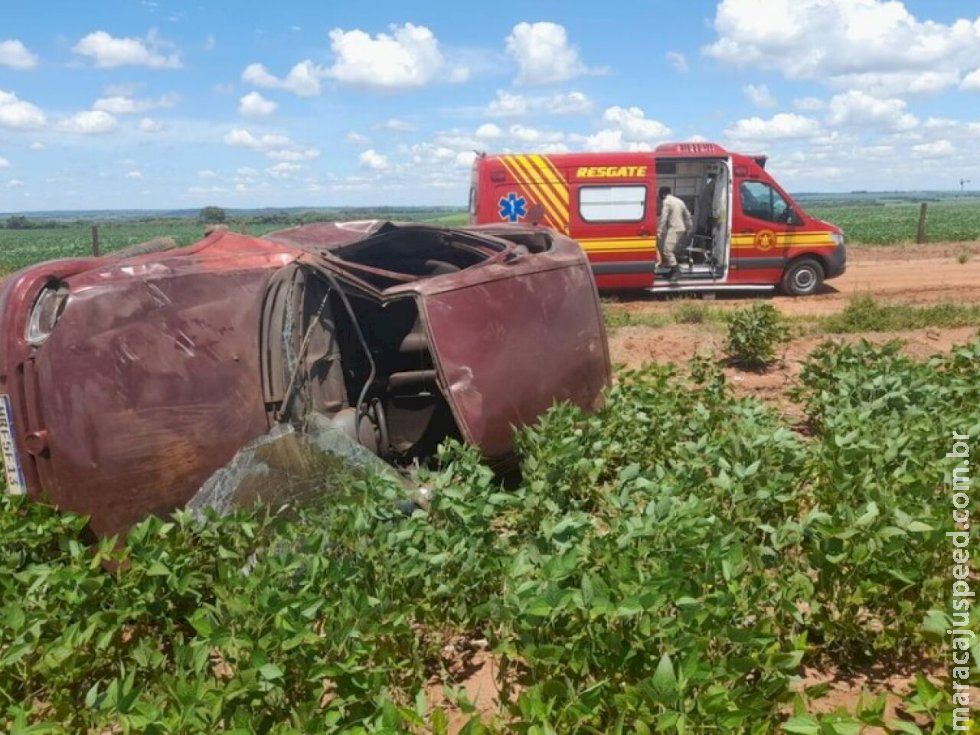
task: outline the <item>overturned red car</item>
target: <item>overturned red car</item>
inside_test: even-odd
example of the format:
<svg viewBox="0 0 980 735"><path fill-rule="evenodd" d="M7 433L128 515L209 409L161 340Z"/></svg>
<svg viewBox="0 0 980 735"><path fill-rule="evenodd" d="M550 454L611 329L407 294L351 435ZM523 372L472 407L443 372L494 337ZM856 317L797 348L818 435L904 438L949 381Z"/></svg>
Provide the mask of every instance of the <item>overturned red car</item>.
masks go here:
<svg viewBox="0 0 980 735"><path fill-rule="evenodd" d="M114 534L149 514L165 514L182 505L246 443L284 422L301 428L313 418L330 423L390 462L407 463L429 456L442 439L455 436L477 445L491 462L511 457L513 428L531 422L557 400L592 409L609 381L609 358L598 298L587 260L576 243L554 232L516 224L458 228L374 221L306 225L258 237L221 230L188 247L138 255L51 261L15 273L0 287L0 434L8 492L25 493L90 517L93 532Z"/></svg>

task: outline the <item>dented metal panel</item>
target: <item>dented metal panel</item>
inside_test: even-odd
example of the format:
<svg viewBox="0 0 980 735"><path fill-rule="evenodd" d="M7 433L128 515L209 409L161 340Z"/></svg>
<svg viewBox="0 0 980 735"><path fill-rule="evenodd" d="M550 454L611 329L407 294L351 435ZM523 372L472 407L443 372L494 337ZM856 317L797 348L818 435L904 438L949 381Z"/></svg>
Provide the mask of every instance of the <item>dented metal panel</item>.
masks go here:
<svg viewBox="0 0 980 735"><path fill-rule="evenodd" d="M570 401L588 410L596 405L609 378L609 362L598 299L586 259L574 242L539 228L499 226L453 229L379 222L313 224L259 238L218 231L189 247L120 258L83 259L42 264L11 276L0 289L0 394L9 395L10 450L29 494L91 517L92 528L101 535L117 532L150 513L164 514L183 504L244 446L283 420L301 428L312 420L348 435L393 462L419 461L447 436L458 435L478 446L491 460L511 454L513 427L533 421L555 401ZM25 330L40 295L55 287L60 297L36 321L30 343Z"/></svg>

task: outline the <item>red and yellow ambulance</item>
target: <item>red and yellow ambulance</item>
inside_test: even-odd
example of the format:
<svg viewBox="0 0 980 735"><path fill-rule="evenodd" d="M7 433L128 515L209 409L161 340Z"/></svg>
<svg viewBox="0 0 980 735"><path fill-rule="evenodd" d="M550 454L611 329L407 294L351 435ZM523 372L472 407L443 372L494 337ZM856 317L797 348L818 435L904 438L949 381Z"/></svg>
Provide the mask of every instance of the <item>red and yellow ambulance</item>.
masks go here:
<svg viewBox="0 0 980 735"><path fill-rule="evenodd" d="M588 255L599 288L686 291L762 290L778 287L792 295L814 294L825 280L843 274L847 258L842 229L806 214L765 170L766 156L734 154L715 143L667 143L650 152L479 155L474 162L469 209L471 223L528 222L548 226L577 240ZM667 281L657 248L657 192L663 186L684 201L692 215L693 228L680 255L681 274L678 280Z"/></svg>

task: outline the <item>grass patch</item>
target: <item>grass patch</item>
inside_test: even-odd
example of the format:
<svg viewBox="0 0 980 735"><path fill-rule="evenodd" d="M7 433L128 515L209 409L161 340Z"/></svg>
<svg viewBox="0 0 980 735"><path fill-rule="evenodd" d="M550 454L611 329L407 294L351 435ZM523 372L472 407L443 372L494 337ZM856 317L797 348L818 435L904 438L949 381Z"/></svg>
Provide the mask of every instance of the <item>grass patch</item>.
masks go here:
<svg viewBox="0 0 980 735"><path fill-rule="evenodd" d="M725 312L717 307L709 306L699 301L685 299L672 308L669 313L659 312L633 312L612 301L603 301L603 313L607 330L611 331L628 326L641 326L653 328L660 328L674 324L698 325L696 324L721 325L725 323Z"/></svg>
<svg viewBox="0 0 980 735"><path fill-rule="evenodd" d="M945 303L928 306L898 305L881 304L871 296L859 296L851 299L843 311L825 318L820 325L823 332L836 334L847 333L896 331L929 328L950 328L980 326L980 306Z"/></svg>
<svg viewBox="0 0 980 735"><path fill-rule="evenodd" d="M622 307L605 301L602 306L604 320L607 331L612 332L622 327L633 326L641 326L655 328L660 328L668 325L672 322L666 315L658 313L638 313L629 311Z"/></svg>

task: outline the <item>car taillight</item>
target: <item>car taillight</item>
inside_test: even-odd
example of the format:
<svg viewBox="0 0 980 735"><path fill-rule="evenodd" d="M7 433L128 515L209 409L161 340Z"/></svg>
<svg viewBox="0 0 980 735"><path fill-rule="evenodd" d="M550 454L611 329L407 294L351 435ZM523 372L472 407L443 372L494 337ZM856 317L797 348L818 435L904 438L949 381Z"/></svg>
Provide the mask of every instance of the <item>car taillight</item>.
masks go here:
<svg viewBox="0 0 980 735"><path fill-rule="evenodd" d="M36 298L26 328L25 338L28 343L36 346L41 344L49 337L62 313L68 296L68 287L62 284L52 283L45 287Z"/></svg>

